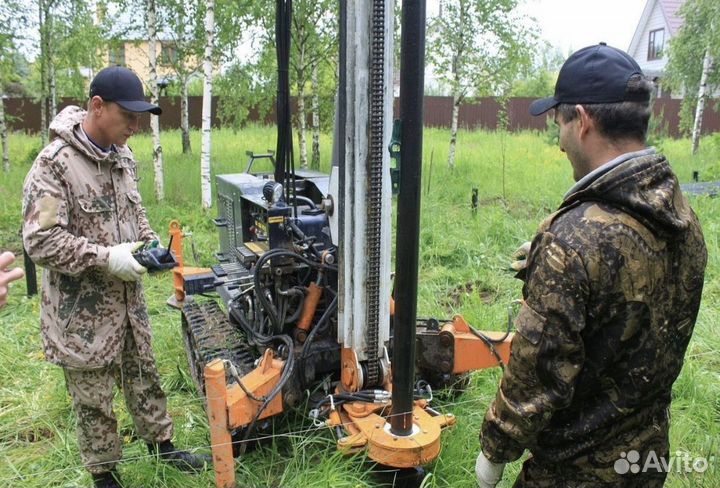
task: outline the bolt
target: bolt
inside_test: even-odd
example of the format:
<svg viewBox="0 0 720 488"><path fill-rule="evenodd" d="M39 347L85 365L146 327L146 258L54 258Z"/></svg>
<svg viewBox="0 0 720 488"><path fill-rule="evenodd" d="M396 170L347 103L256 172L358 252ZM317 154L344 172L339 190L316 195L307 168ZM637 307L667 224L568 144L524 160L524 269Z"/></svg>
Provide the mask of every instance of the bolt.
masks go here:
<svg viewBox="0 0 720 488"><path fill-rule="evenodd" d="M450 334L444 333L440 335L440 342L442 346L447 347L451 346L453 343L453 338Z"/></svg>
<svg viewBox="0 0 720 488"><path fill-rule="evenodd" d="M452 371L452 366L450 362L446 360L440 362L440 367L441 371L446 372L448 372Z"/></svg>

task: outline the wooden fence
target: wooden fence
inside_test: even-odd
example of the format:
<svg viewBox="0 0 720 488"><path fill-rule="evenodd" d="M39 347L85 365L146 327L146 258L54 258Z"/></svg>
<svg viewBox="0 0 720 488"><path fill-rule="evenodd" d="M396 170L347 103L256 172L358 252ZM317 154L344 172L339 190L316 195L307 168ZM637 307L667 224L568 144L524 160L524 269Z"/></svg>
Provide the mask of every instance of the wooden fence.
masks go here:
<svg viewBox="0 0 720 488"><path fill-rule="evenodd" d="M499 104L494 98L483 98L461 105L459 113L459 126L463 128L493 130L497 127ZM37 133L40 128L40 112L39 103L27 98L9 98L4 101L6 114L11 117L10 129ZM527 110L533 98L511 98L508 105L510 131L533 129L543 131L546 127L546 117L532 117ZM425 126L430 127L450 128L452 113L452 97L426 96L424 102ZM657 99L654 104L654 114L664 117L661 125L665 126L668 134L674 137L679 137L679 120L680 100L670 99ZM178 97L161 97L159 103L163 110L163 114L160 118L161 129L174 129L180 126L180 102ZM720 115L711 102L706 108L702 130L704 134L720 131ZM202 97L189 97L189 119L192 128L200 128ZM218 97L213 97L213 126L221 125L217 115ZM85 101L62 99L59 105L60 109L71 104L85 106ZM264 117L263 123L273 124L276 118L273 111ZM149 116L144 115L141 121L141 130L149 130ZM260 119L257 110L251 110L249 120L256 122ZM399 100L395 100L395 115L398 115Z"/></svg>

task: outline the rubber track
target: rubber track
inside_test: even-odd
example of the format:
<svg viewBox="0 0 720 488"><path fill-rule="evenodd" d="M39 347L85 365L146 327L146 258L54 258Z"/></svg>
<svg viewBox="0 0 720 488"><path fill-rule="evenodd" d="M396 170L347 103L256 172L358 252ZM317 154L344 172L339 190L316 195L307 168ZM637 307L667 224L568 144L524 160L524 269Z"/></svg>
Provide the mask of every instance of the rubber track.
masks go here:
<svg viewBox="0 0 720 488"><path fill-rule="evenodd" d="M185 346L192 377L200 394L204 396L204 368L211 361L219 358L229 360L235 365L240 378L254 369L255 356L242 331L238 330L228 319L226 315L217 302L209 301L201 303L190 303L185 305L182 312L182 323ZM228 383L235 382L228 371Z"/></svg>

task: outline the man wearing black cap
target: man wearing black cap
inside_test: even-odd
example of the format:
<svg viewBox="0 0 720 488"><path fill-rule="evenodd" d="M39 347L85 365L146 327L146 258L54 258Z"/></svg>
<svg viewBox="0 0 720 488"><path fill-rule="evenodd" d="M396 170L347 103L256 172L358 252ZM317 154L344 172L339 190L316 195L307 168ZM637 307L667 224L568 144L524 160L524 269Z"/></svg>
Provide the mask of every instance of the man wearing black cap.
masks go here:
<svg viewBox="0 0 720 488"><path fill-rule="evenodd" d="M25 248L34 262L44 267L41 307L41 328L46 359L63 368L77 418L78 442L81 456L97 487L121 487L115 467L121 456L122 444L112 406L115 383L121 387L138 436L146 440L151 453L183 470L196 470L204 467L204 459L175 449L171 442L173 428L155 364L151 343L151 332L141 280L146 270L131 256L134 249L159 238L150 226L137 187L137 163L125 142L137 131L141 112L161 114L160 107L145 102L142 83L132 71L116 66L101 70L91 83L87 111L73 105L61 111L50 125L52 142L40 152L25 180L23 208L23 236Z"/></svg>
<svg viewBox="0 0 720 488"><path fill-rule="evenodd" d="M527 448L530 452L514 487L662 487L669 459L668 418L672 385L679 373L698 313L707 254L700 225L665 157L645 145L651 88L636 62L624 52L602 44L574 52L561 68L553 97L535 101L530 110L534 116L554 109L554 118L560 129L560 148L571 162L576 183L566 194L560 208L542 223L531 246L524 275L523 303L515 324L517 330L497 396L489 408L481 432L482 449L475 463L480 487L494 487L501 478L505 463L519 459Z"/></svg>

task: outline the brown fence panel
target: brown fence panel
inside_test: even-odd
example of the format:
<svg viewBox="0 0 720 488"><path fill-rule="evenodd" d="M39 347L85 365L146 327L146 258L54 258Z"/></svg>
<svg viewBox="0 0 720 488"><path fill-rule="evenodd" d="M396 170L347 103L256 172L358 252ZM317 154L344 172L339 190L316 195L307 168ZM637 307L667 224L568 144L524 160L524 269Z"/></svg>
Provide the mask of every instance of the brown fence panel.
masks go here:
<svg viewBox="0 0 720 488"><path fill-rule="evenodd" d="M508 103L510 131L514 131L531 129L536 130L545 130L547 126L547 115L539 116L532 116L529 111L529 107L536 98L519 97L517 98L511 98Z"/></svg>
<svg viewBox="0 0 720 488"><path fill-rule="evenodd" d="M488 97L471 100L460 105L458 127L471 130L475 129L494 130L497 126L500 106L495 98ZM4 100L5 111L9 118L9 129L36 133L40 128L40 104L28 98L9 98ZM509 127L510 131L527 130L544 130L547 124L545 116L534 117L529 114L529 107L534 98L511 98L508 102L508 113ZM436 96L426 96L424 102L425 127L450 128L453 109L452 97ZM656 99L653 108L654 116L663 118L658 124L670 137L679 137L679 114L681 101L674 99ZM180 125L180 100L176 97L161 97L159 103L164 112L159 121L162 129L177 129ZM702 129L703 135L720 131L720 116L715 103L711 102L706 107ZM189 97L189 123L191 128L197 129L201 128L202 96ZM249 110L248 121L275 124L275 105L271 109L260 122L260 113L255 107ZM221 125L218 115L218 97L213 97L212 108L213 118L212 123L215 128ZM87 102L63 98L59 104L59 110L71 104L83 106ZM149 114L142 114L140 125L140 131L149 131ZM399 117L399 102L396 98L394 105L394 116ZM297 103L293 100L293 114Z"/></svg>
<svg viewBox="0 0 720 488"><path fill-rule="evenodd" d="M679 122L679 114L682 100L664 99L655 99L653 106L653 116L656 120L660 131L665 132L672 137L680 137Z"/></svg>
<svg viewBox="0 0 720 488"><path fill-rule="evenodd" d="M35 133L39 131L41 126L40 107L39 103L27 98L8 98L3 100L5 112L9 120L8 127L10 130L31 132Z"/></svg>

